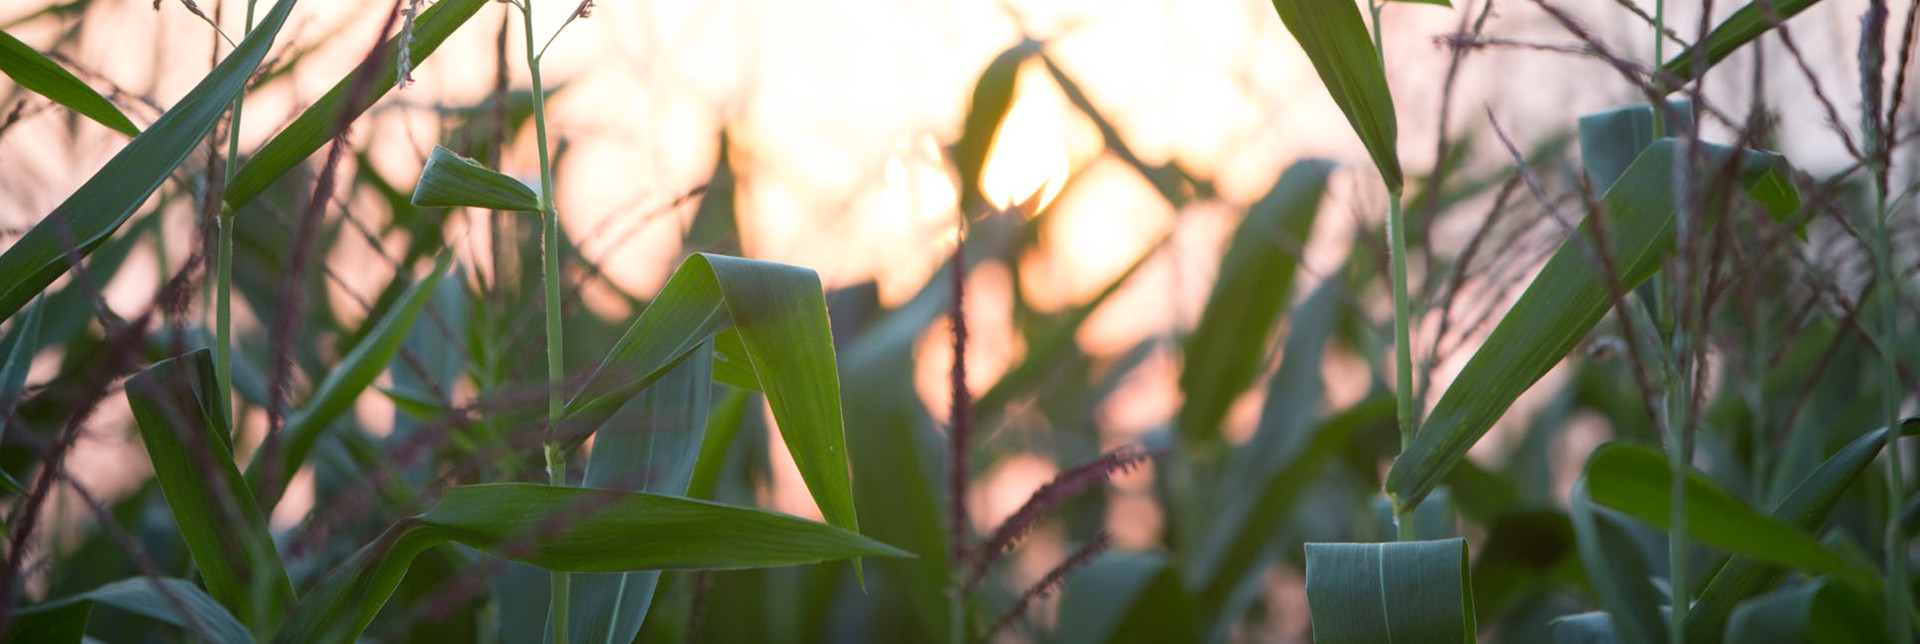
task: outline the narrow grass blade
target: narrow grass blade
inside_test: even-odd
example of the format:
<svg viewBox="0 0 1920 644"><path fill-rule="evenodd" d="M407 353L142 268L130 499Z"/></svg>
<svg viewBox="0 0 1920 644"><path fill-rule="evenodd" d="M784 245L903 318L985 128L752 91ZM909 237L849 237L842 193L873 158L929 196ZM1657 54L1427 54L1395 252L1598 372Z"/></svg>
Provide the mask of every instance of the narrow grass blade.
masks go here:
<svg viewBox="0 0 1920 644"><path fill-rule="evenodd" d="M1815 538L1797 528L1771 518L1749 506L1696 471L1686 473L1686 521L1688 537L1740 554L1803 570L1832 574L1869 587L1878 586L1874 579L1851 567L1844 559L1821 546ZM1588 490L1594 502L1664 529L1671 517L1671 478L1665 456L1652 447L1615 441L1596 450L1585 467Z"/></svg>
<svg viewBox="0 0 1920 644"><path fill-rule="evenodd" d="M264 514L253 502L253 493L233 462L224 402L219 400L209 351L205 349L160 362L127 380L125 390L155 473L208 593L257 633L269 632L293 602L292 587L267 528Z"/></svg>
<svg viewBox="0 0 1920 644"><path fill-rule="evenodd" d="M435 208L464 207L506 211L536 212L540 210L539 198L532 189L517 179L489 169L472 159L461 156L437 144L432 151L423 169L410 202L414 206Z"/></svg>
<svg viewBox="0 0 1920 644"><path fill-rule="evenodd" d="M1306 592L1313 624L1314 642L1325 644L1395 642L1475 642L1477 631L1468 571L1467 541L1458 538L1440 541L1413 541L1386 543L1310 543L1306 545Z"/></svg>
<svg viewBox="0 0 1920 644"><path fill-rule="evenodd" d="M129 136L138 136L140 129L107 99L71 73L30 46L5 32L0 32L0 72L5 74L21 87L51 100L103 125Z"/></svg>
<svg viewBox="0 0 1920 644"><path fill-rule="evenodd" d="M574 573L704 569L721 570L800 565L847 558L906 556L903 552L837 527L756 509L650 494L517 483L449 487L433 510L398 523L331 573L317 588L305 596L275 642L350 642L357 638L395 590L413 558L430 547L456 542L491 555L554 570Z"/></svg>
<svg viewBox="0 0 1920 644"><path fill-rule="evenodd" d="M1614 302L1613 291L1592 250L1597 247L1591 217L1556 252L1441 397L1413 442L1394 464L1385 488L1401 507L1417 505L1510 406L1514 400L1571 351L1601 319ZM1675 163L1686 159L1682 141L1666 138L1645 150L1601 201L1608 223L1605 248L1619 288L1628 292L1656 272L1673 249L1677 201L1674 186ZM1797 211L1799 198L1787 186L1785 161L1773 154L1739 151L1739 184L1771 213ZM1724 165L1736 151L1703 143L1709 169Z"/></svg>
<svg viewBox="0 0 1920 644"><path fill-rule="evenodd" d="M1698 43L1669 59L1662 67L1664 74L1673 77L1670 82L1662 82L1661 87L1670 93L1697 78L1696 73L1712 67L1771 29L1776 22L1784 22L1817 3L1820 0L1752 0L1720 23L1709 33L1705 41ZM1696 59L1704 55L1705 64L1696 69Z"/></svg>
<svg viewBox="0 0 1920 644"><path fill-rule="evenodd" d="M1253 494L1234 494L1228 499L1249 499L1222 510L1218 521L1190 563L1185 576L1186 586L1199 592L1199 606L1210 617L1222 609L1241 583L1260 572L1260 559L1302 495L1326 465L1348 442L1368 428L1391 427L1395 418L1395 400L1390 396L1377 394L1299 434L1273 464Z"/></svg>
<svg viewBox="0 0 1920 644"><path fill-rule="evenodd" d="M224 191L225 210L230 213L236 212L260 195L268 186L304 161L335 135L341 125L356 119L397 84L397 56L387 56L370 62L374 69L359 67L349 72L324 95L269 141L240 167ZM426 8L412 24L409 58L417 65L428 58L452 33L488 4L488 0L446 0ZM388 39L386 51L397 53L400 35ZM357 83L368 83L364 91L353 91ZM348 104L349 96L359 97L359 102ZM372 74L370 78L362 79L362 73Z"/></svg>
<svg viewBox="0 0 1920 644"><path fill-rule="evenodd" d="M1594 504L1589 497L1586 480L1577 483L1571 494L1570 516L1577 538L1579 556L1601 606L1605 608L1603 625L1607 627L1607 632L1623 642L1659 642L1665 640L1666 622L1661 615L1662 598L1651 582L1651 574L1641 552L1619 518ZM1556 641L1592 641L1586 636L1576 639L1561 639L1560 630L1573 626L1555 626ZM1577 627L1578 632L1590 633L1600 625L1589 624Z"/></svg>
<svg viewBox="0 0 1920 644"><path fill-rule="evenodd" d="M355 401L386 369L413 328L421 312L432 298L439 282L447 272L452 259L451 251L443 251L429 274L407 289L396 304L372 326L373 330L329 371L305 403L289 415L284 429L286 440L275 481L265 481L268 458L263 454L257 454L247 468L248 480L256 490L284 491L286 483L305 461L314 444L332 423L351 409ZM270 507L279 500L277 495L273 498L263 498L261 506Z"/></svg>
<svg viewBox="0 0 1920 644"><path fill-rule="evenodd" d="M1887 430L1881 428L1860 436L1839 450L1799 483L1770 513L1771 518L1800 530L1812 531L1821 529L1845 492L1872 463L1887 443ZM1694 641L1721 641L1729 617L1739 603L1769 590L1786 578L1787 569L1756 558L1735 556L1713 575L1686 616L1687 638ZM1920 418L1909 418L1902 422L1901 436L1920 434Z"/></svg>
<svg viewBox="0 0 1920 644"><path fill-rule="evenodd" d="M131 613L187 629L190 634L206 636L218 644L249 644L255 640L243 625L196 585L186 580L169 578L130 578L107 584L87 592L23 608L19 611L22 616L39 614L77 605L102 604ZM175 609L174 600L184 605L190 614L182 615Z"/></svg>
<svg viewBox="0 0 1920 644"><path fill-rule="evenodd" d="M710 407L714 363L710 347L704 345L651 386L639 393L597 433L583 483L585 487L680 496L686 493L701 450ZM660 572L650 571L629 573L586 573L570 575L570 638L577 643L630 642L636 636L652 602Z"/></svg>
<svg viewBox="0 0 1920 644"><path fill-rule="evenodd" d="M1865 644L1885 643L1889 638L1882 627L1884 619L1877 599L1848 584L1833 583L1825 578L1798 586L1783 589L1743 602L1731 615L1726 641L1733 642Z"/></svg>
<svg viewBox="0 0 1920 644"><path fill-rule="evenodd" d="M1404 180L1397 154L1397 121L1383 66L1356 4L1345 0L1273 0L1273 5L1288 30L1300 44L1328 90L1369 152L1389 191L1397 194L1402 188Z"/></svg>
<svg viewBox="0 0 1920 644"><path fill-rule="evenodd" d="M1106 554L1076 573L1065 589L1061 602L1056 641L1062 644L1160 644L1197 643L1201 641L1198 618L1190 597L1183 591L1177 576L1164 555L1153 552L1116 552Z"/></svg>
<svg viewBox="0 0 1920 644"><path fill-rule="evenodd" d="M49 215L12 244L0 258L0 316L0 320L10 317L69 268L69 250L76 256L84 256L110 237L197 147L237 96L268 51L296 1L280 0L237 47L199 83L196 87L120 151Z"/></svg>
<svg viewBox="0 0 1920 644"><path fill-rule="evenodd" d="M615 345L585 386L567 405L567 417L549 439L568 447L580 443L631 397L730 326L737 330L748 360L767 399L786 444L811 494L830 524L857 531L846 453L838 373L823 292L817 274L810 270L776 263L699 253L683 262L656 298Z"/></svg>
<svg viewBox="0 0 1920 644"><path fill-rule="evenodd" d="M1323 160L1304 160L1287 169L1267 195L1252 206L1234 234L1198 325L1186 339L1179 385L1185 397L1178 421L1182 436L1189 445L1217 447L1221 441L1218 428L1230 405L1258 376L1267 355L1268 342L1290 298L1298 256L1311 232L1334 164Z"/></svg>

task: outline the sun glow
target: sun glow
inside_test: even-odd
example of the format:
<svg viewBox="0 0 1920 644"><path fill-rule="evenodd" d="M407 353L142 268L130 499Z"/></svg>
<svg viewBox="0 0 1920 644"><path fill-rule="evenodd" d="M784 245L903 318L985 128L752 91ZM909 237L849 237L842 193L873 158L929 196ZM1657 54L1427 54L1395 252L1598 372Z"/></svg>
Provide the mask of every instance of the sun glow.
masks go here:
<svg viewBox="0 0 1920 644"><path fill-rule="evenodd" d="M980 178L981 191L991 204L1004 209L1019 203L1044 188L1039 204L1042 209L1060 194L1071 171L1065 128L1064 99L1052 80L1036 62L1031 61L1021 68L1016 85L1015 97L991 144Z"/></svg>

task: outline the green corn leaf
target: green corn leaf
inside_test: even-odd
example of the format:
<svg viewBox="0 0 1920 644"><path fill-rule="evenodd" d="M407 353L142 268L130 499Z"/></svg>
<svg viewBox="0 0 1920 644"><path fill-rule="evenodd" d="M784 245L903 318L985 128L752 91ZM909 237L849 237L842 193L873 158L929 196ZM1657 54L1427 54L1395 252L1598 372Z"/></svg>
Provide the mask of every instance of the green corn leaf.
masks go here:
<svg viewBox="0 0 1920 644"><path fill-rule="evenodd" d="M713 355L711 366L714 382L745 391L757 392L761 390L757 375L754 371L745 347L736 329L730 329L715 336L712 343Z"/></svg>
<svg viewBox="0 0 1920 644"><path fill-rule="evenodd" d="M1267 353L1267 344L1290 298L1292 282L1299 257L1316 218L1334 164L1323 160L1304 160L1286 169L1269 193L1252 206L1234 234L1198 325L1185 340L1184 362L1178 383L1185 398L1178 421L1183 438L1192 446L1217 446L1220 441L1219 426L1232 403L1258 376Z"/></svg>
<svg viewBox="0 0 1920 644"><path fill-rule="evenodd" d="M1888 642L1882 608L1877 599L1848 584L1833 583L1824 578L1803 585L1779 590L1742 602L1730 617L1726 642L1766 642L1779 644L1872 644Z"/></svg>
<svg viewBox="0 0 1920 644"><path fill-rule="evenodd" d="M1359 10L1351 0L1273 0L1273 5L1288 30L1300 44L1326 87L1369 152L1389 191L1398 194L1402 189L1404 180L1397 154L1397 124L1395 111L1383 67Z"/></svg>
<svg viewBox="0 0 1920 644"><path fill-rule="evenodd" d="M436 144L424 167L410 202L414 206L435 208L468 207L492 210L534 212L541 210L539 198L532 189L517 179L489 169L475 161Z"/></svg>
<svg viewBox="0 0 1920 644"><path fill-rule="evenodd" d="M1579 117L1578 125L1581 159L1593 189L1603 194L1611 188L1625 171L1656 138L1652 108L1648 105L1641 104ZM1673 133L1683 133L1691 130L1694 114L1689 101L1672 101L1670 110L1685 114L1688 120L1666 125Z"/></svg>
<svg viewBox="0 0 1920 644"><path fill-rule="evenodd" d="M1651 582L1651 574L1641 551L1617 515L1594 504L1589 495L1587 483L1584 479L1577 482L1571 494L1570 515L1577 539L1577 552L1600 603L1607 611L1600 614L1600 623L1577 626L1555 626L1556 641L1593 641L1590 634L1602 626L1609 636L1617 635L1622 642L1657 642L1665 640L1666 622L1661 615L1662 598ZM1564 639L1561 634L1562 628L1586 634L1577 639Z"/></svg>
<svg viewBox="0 0 1920 644"><path fill-rule="evenodd" d="M728 328L735 329L801 475L829 524L857 531L847 460L838 377L824 296L817 274L808 269L769 262L699 253L687 259L668 281L661 292L610 351L579 394L567 404L567 417L548 439L565 446L578 445L627 400Z"/></svg>
<svg viewBox="0 0 1920 644"><path fill-rule="evenodd" d="M248 36L188 94L128 144L50 214L12 244L0 257L0 314L0 319L9 318L69 268L69 256L84 256L111 237L201 142L235 98L240 95L247 81L267 53L296 0L280 0Z"/></svg>
<svg viewBox="0 0 1920 644"><path fill-rule="evenodd" d="M68 71L25 43L4 32L0 32L0 71L24 89L34 92L114 130L130 136L138 136L140 129L106 98Z"/></svg>
<svg viewBox="0 0 1920 644"><path fill-rule="evenodd" d="M1804 531L1820 530L1845 492L1873 461L1887 443L1887 431L1882 428L1867 433L1845 445L1799 483L1770 513L1772 519ZM1700 593L1692 610L1688 611L1685 625L1688 639L1694 641L1721 641L1729 617L1738 604L1772 588L1786 578L1788 570L1757 558L1735 556L1719 569ZM1920 433L1920 417L1904 419L1900 428L1903 436Z"/></svg>
<svg viewBox="0 0 1920 644"><path fill-rule="evenodd" d="M1395 402L1391 396L1375 395L1299 434L1270 467L1264 469L1264 484L1251 488L1255 494L1234 494L1226 497L1233 506L1224 509L1185 573L1186 587L1197 589L1203 614L1212 615L1224 608L1232 594L1245 580L1259 574L1261 558L1302 495L1324 468L1347 443L1368 428L1390 426L1394 422Z"/></svg>
<svg viewBox="0 0 1920 644"><path fill-rule="evenodd" d="M1691 468L1687 473L1685 495L1686 526L1689 537L1740 554L1804 570L1833 574L1867 586L1877 586L1876 582L1827 549L1812 536L1795 527L1769 517L1733 496ZM1586 465L1587 486L1593 502L1665 529L1671 516L1671 479L1664 454L1648 446L1615 441L1596 450Z"/></svg>
<svg viewBox="0 0 1920 644"><path fill-rule="evenodd" d="M286 487L286 483L305 461L316 442L333 422L352 409L356 399L384 372L413 328L421 312L432 299L438 283L447 272L452 260L451 251L443 251L429 274L408 288L386 314L373 324L372 331L328 372L308 399L288 417L283 431L286 439L276 481L266 482L268 459L265 454L257 454L247 468L248 479L257 491L273 490L274 498L262 498L261 507L272 507Z"/></svg>
<svg viewBox="0 0 1920 644"><path fill-rule="evenodd" d="M1551 628L1554 644L1614 644L1618 642L1611 615L1600 610L1561 617L1552 621ZM1644 640L1650 642L1659 640Z"/></svg>
<svg viewBox="0 0 1920 644"><path fill-rule="evenodd" d="M761 510L651 494L518 483L448 487L437 505L424 514L400 522L334 570L318 587L305 596L275 642L353 642L391 596L413 559L428 548L456 542L488 554L552 570L574 573L603 573L657 570L723 570L800 565L847 558L907 556L904 552L832 526Z"/></svg>
<svg viewBox="0 0 1920 644"><path fill-rule="evenodd" d="M85 632L93 604L89 603L77 603L56 609L31 615L24 615L14 623L6 638L7 644L80 644L86 640Z"/></svg>
<svg viewBox="0 0 1920 644"><path fill-rule="evenodd" d="M1753 0L1716 26L1702 43L1698 43L1668 60L1662 67L1664 74L1673 77L1672 81L1663 80L1661 86L1668 93L1697 78L1696 72L1710 68L1771 29L1776 21L1784 22L1820 1L1818 0ZM1704 56L1706 63L1696 70L1697 56Z"/></svg>
<svg viewBox="0 0 1920 644"><path fill-rule="evenodd" d="M1310 543L1306 545L1306 588L1315 642L1322 644L1404 642L1476 642L1476 625L1468 571L1468 551L1465 539L1381 543Z"/></svg>
<svg viewBox="0 0 1920 644"><path fill-rule="evenodd" d="M107 584L87 592L23 608L19 613L23 616L40 614L78 605L87 606L100 604L183 628L207 641L223 644L249 644L255 640L243 625L196 585L186 580L169 578L130 578ZM182 615L175 605L176 601L185 607L188 614Z"/></svg>
<svg viewBox="0 0 1920 644"><path fill-rule="evenodd" d="M968 208L984 208L989 206L981 193L980 178L992 143L1011 106L1019 69L1023 63L1040 50L1038 41L1024 40L995 57L976 82L960 140L956 142L954 152L964 203Z"/></svg>
<svg viewBox="0 0 1920 644"><path fill-rule="evenodd" d="M219 400L209 350L203 349L158 363L127 380L125 390L154 470L184 540L209 594L257 633L269 632L293 602L293 590L267 528L265 514L255 505L250 487L233 462L224 402Z"/></svg>
<svg viewBox="0 0 1920 644"><path fill-rule="evenodd" d="M686 494L701 450L709 413L713 363L710 346L704 345L631 400L597 432L583 483L585 487L678 496ZM586 573L570 575L570 639L578 643L631 642L647 615L660 575L658 571L623 573Z"/></svg>
<svg viewBox="0 0 1920 644"><path fill-rule="evenodd" d="M1417 505L1526 389L1536 382L1580 342L1614 304L1613 290L1591 251L1596 245L1591 216L1556 252L1441 397L1414 440L1394 464L1384 487L1401 507ZM1681 141L1666 138L1645 150L1601 201L1608 220L1606 247L1620 289L1628 292L1653 275L1673 249L1677 200L1673 183L1674 164L1686 158ZM1740 184L1771 213L1796 211L1800 203L1784 177L1788 171L1782 158L1768 153L1742 151L1738 160ZM1703 143L1709 169L1721 167L1736 151Z"/></svg>
<svg viewBox="0 0 1920 644"><path fill-rule="evenodd" d="M0 359L5 360L0 365L0 409L15 410L24 392L25 383L34 355L38 352L40 323L44 311L48 306L47 301L43 300L28 309L0 343ZM0 415L0 437L3 437L14 414Z"/></svg>
<svg viewBox="0 0 1920 644"><path fill-rule="evenodd" d="M255 199L270 185L305 160L336 135L340 128L356 119L397 84L397 55L387 55L350 71L326 93L271 139L242 165L224 191L225 210L232 214ZM411 35L410 58L416 66L426 59L457 29L488 4L488 0L447 0L428 7L414 20ZM387 40L385 52L397 52L399 36ZM348 105L349 95L359 97L358 101Z"/></svg>
<svg viewBox="0 0 1920 644"><path fill-rule="evenodd" d="M1062 596L1056 641L1062 644L1180 643L1201 641L1196 611L1165 556L1155 552L1115 552L1104 555L1084 569L1075 573Z"/></svg>

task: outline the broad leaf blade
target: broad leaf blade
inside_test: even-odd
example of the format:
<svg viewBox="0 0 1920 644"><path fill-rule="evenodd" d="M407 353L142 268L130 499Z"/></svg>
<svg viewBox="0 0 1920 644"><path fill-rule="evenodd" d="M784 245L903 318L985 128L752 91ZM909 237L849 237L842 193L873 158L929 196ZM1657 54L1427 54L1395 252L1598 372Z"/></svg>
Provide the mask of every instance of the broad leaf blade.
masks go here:
<svg viewBox="0 0 1920 644"><path fill-rule="evenodd" d="M1321 644L1396 642L1474 642L1477 635L1468 569L1468 550L1464 539L1383 543L1307 543L1306 593L1313 622L1314 640Z"/></svg>
<svg viewBox="0 0 1920 644"><path fill-rule="evenodd" d="M1849 585L1832 583L1824 578L1801 586L1783 589L1743 602L1731 615L1727 637L1729 642L1757 642L1823 644L1874 644L1887 642L1888 638L1883 628L1884 618L1876 599Z"/></svg>
<svg viewBox="0 0 1920 644"><path fill-rule="evenodd" d="M1843 494L1868 467L1887 443L1887 430L1881 428L1861 436L1840 449L1798 484L1769 514L1773 519L1802 530L1821 530ZM1787 577L1787 569L1754 558L1735 556L1713 575L1686 616L1687 638L1696 641L1720 641L1729 616L1738 604L1772 588ZM1920 431L1920 418L1908 418L1901 423L1901 435L1911 435Z"/></svg>
<svg viewBox="0 0 1920 644"><path fill-rule="evenodd" d="M638 394L597 433L583 484L590 488L646 492L675 496L686 494L702 445L709 413L713 361L710 348L705 345L649 387ZM652 601L660 575L659 571L627 573L581 573L566 577L571 585L570 640L581 643L630 642L636 636Z"/></svg>
<svg viewBox="0 0 1920 644"><path fill-rule="evenodd" d="M1591 217L1556 252L1441 397L1411 445L1392 466L1385 488L1401 507L1417 505L1525 390L1562 359L1601 319L1614 302L1613 288L1590 252L1597 246ZM1601 201L1609 220L1606 249L1618 288L1628 292L1656 272L1673 249L1677 200L1674 187L1675 164L1686 158L1682 141L1668 139L1655 143L1642 153ZM1739 178L1743 188L1766 190L1763 205L1773 212L1797 209L1799 200L1790 192L1776 194L1777 176L1786 171L1784 161L1776 155L1749 151L1739 152ZM1709 169L1721 167L1735 151L1703 143Z"/></svg>
<svg viewBox="0 0 1920 644"><path fill-rule="evenodd" d="M1656 642L1664 640L1665 623L1660 614L1662 600L1650 581L1651 576L1644 558L1630 535L1615 516L1594 505L1588 494L1586 480L1577 482L1571 496L1570 515L1576 535L1579 556L1601 604L1607 612L1599 614L1601 622L1577 626L1555 626L1556 641L1591 641L1591 633L1604 626L1607 633L1627 642ZM1570 634L1585 633L1580 639L1562 639L1561 631L1568 628Z"/></svg>
<svg viewBox="0 0 1920 644"><path fill-rule="evenodd" d="M137 136L141 130L107 99L71 73L30 46L5 32L0 32L0 71L10 78L21 87L47 98L99 123L129 136Z"/></svg>
<svg viewBox="0 0 1920 644"><path fill-rule="evenodd" d="M1356 3L1346 0L1273 0L1273 4L1286 27L1302 47L1328 90L1369 152L1389 191L1396 194L1401 191L1404 180L1397 154L1397 121L1383 66Z"/></svg>
<svg viewBox="0 0 1920 644"><path fill-rule="evenodd" d="M1794 527L1767 517L1690 468L1685 477L1686 530L1691 538L1741 554L1805 570L1844 576L1866 585L1873 585L1872 578L1865 578L1840 557L1823 547L1815 538ZM1671 478L1665 456L1651 447L1616 441L1597 449L1586 465L1587 488L1594 502L1665 529L1671 515Z"/></svg>
<svg viewBox="0 0 1920 644"><path fill-rule="evenodd" d="M1178 418L1181 434L1189 445L1213 445L1219 443L1219 426L1229 407L1258 376L1267 353L1268 340L1290 299L1292 283L1300 254L1313 227L1329 177L1335 166L1325 160L1304 160L1287 169L1268 194L1252 206L1234 234L1198 325L1187 338L1179 384L1185 399Z"/></svg>
<svg viewBox="0 0 1920 644"><path fill-rule="evenodd" d="M0 313L0 319L9 318L69 268L69 252L82 257L109 238L202 142L234 99L242 93L248 79L267 53L296 0L281 0L262 19L252 32L182 99L119 152L59 206L0 255Z"/></svg>
<svg viewBox="0 0 1920 644"><path fill-rule="evenodd" d="M352 642L380 610L417 554L440 544L456 542L492 555L553 570L576 573L703 569L723 570L797 565L857 557L903 556L907 554L840 528L761 510L651 494L528 484L491 484L449 487L433 510L398 524L339 567L305 597L276 642Z"/></svg>
<svg viewBox="0 0 1920 644"><path fill-rule="evenodd" d="M488 169L473 159L461 156L436 144L424 167L411 199L412 205L423 207L468 207L492 210L533 212L541 209L539 199L533 190L518 180L504 174Z"/></svg>
<svg viewBox="0 0 1920 644"><path fill-rule="evenodd" d="M1650 144L1660 137L1654 132L1654 121L1651 106L1642 104L1581 116L1578 123L1581 158L1584 168L1594 190L1603 194L1609 190L1626 170ZM1685 113L1690 121L1694 117L1690 103L1683 101L1672 101L1670 110ZM1678 122L1667 125L1677 134L1691 130L1691 122Z"/></svg>
<svg viewBox="0 0 1920 644"><path fill-rule="evenodd" d="M736 330L788 448L813 497L829 524L857 531L847 463L838 374L823 292L817 275L811 270L777 263L703 254L688 258L603 361L581 392L567 404L567 417L551 439L563 445L577 445L604 423L615 409L730 326Z"/></svg>
<svg viewBox="0 0 1920 644"><path fill-rule="evenodd" d="M223 401L219 401L209 351L204 349L158 363L127 380L125 389L149 456L181 534L210 594L257 633L266 632L293 602L292 585L282 567L263 512L253 503L254 495L234 463Z"/></svg>
<svg viewBox="0 0 1920 644"><path fill-rule="evenodd" d="M1023 63L1039 51L1039 42L1024 40L994 57L976 82L960 140L955 143L955 164L958 171L964 208L982 208L990 206L981 192L980 179L992 143L1011 106L1019 69Z"/></svg>
<svg viewBox="0 0 1920 644"><path fill-rule="evenodd" d="M220 644L248 644L255 640L241 623L193 583L181 579L165 578L130 578L107 584L87 592L21 609L20 615L31 615L75 605L102 604L179 627ZM185 606L188 614L182 615L177 609L175 602Z"/></svg>
<svg viewBox="0 0 1920 644"><path fill-rule="evenodd" d="M224 193L226 212L236 212L261 194L272 183L304 161L337 133L338 129L356 119L396 85L398 57L392 55L369 61L371 69L363 65L349 72L326 93L283 130L272 138L237 171ZM489 0L445 0L427 8L414 20L409 42L411 59L416 66L428 58L449 36L487 4ZM399 34L387 40L385 51L397 53ZM358 97L358 101L348 104L349 96Z"/></svg>

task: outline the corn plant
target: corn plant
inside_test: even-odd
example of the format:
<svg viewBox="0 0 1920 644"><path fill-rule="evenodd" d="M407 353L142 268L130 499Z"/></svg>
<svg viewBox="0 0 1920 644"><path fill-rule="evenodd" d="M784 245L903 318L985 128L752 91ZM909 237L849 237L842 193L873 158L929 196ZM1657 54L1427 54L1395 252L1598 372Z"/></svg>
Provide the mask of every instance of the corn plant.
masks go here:
<svg viewBox="0 0 1920 644"><path fill-rule="evenodd" d="M732 642L737 641L1383 642L1530 641L1597 642L1911 641L1915 614L1908 557L1920 510L1906 477L1913 377L1910 140L1905 94L1918 14L1869 0L1858 24L1857 91L1821 86L1792 28L1818 0L1757 0L1679 25L1666 4L1611 3L1645 38L1610 40L1558 3L1272 1L1275 17L1351 127L1367 162L1300 158L1236 214L1195 323L1109 355L1089 352L1075 338L1174 243L1160 238L1085 301L1047 313L1014 296L1012 327L1026 349L990 387L972 390L967 355L982 312L968 278L984 265L1007 266L1017 296L1049 215L1044 188L1016 203L993 203L980 184L1024 69L1037 70L1098 133L1102 149L1174 208L1225 201L1209 176L1143 153L1059 57L1062 35L1023 35L986 62L945 155L956 178L956 244L935 249L941 269L904 302L884 307L872 284L826 291L813 270L740 257L728 135L710 177L671 202L698 201L675 272L647 299L614 290L638 314L611 321L579 309L601 258L563 228L554 179L568 148L549 128L542 58L594 5L584 1L553 34L536 33L532 0L396 2L360 64L254 150L238 142L246 96L286 70L269 63L296 1L245 10L245 29L192 91L150 119L118 94L103 94L51 53L0 33L0 66L18 89L129 139L107 164L0 254L0 470L9 542L0 624L11 640ZM485 16L500 20L494 63L526 69L527 87L500 80L482 103L442 108L440 135L413 177L385 175L351 133L456 31L482 29ZM1555 134L1516 140L1498 103L1454 132L1455 74L1495 48L1544 57L1621 90L1617 106L1594 114L1548 114ZM121 499L99 498L72 477L65 455L105 401L125 400L153 479ZM1165 354L1179 407L1134 443L1104 442L1098 412ZM1445 68L1432 166L1401 163L1408 101L1396 102L1390 72L1437 60ZM1008 517L984 528L968 498L982 476L1016 452L1043 454L1061 466ZM1108 534L1109 478L1144 468L1164 524L1146 548ZM342 309L327 293L343 269L320 252L351 237L370 239L392 283ZM1733 97L1710 83L1752 74L1803 74L1815 90L1818 118L1789 119L1763 95ZM760 510L775 427L822 522ZM164 258L141 315L115 315L100 289L141 248ZM1770 149L1792 127L1814 127L1848 151L1844 168L1816 171ZM933 409L914 388L917 341L930 332L945 340L950 405ZM1388 45L1402 14L1457 15L1436 56ZM1310 265L1307 240L1346 222L1356 234L1341 264ZM1525 10L1573 44L1506 38L1496 17ZM477 257L448 235L451 212L483 221L492 247ZM531 141L539 174L526 182L501 170L514 140ZM198 215L194 243L180 257L161 226L183 209ZM1336 404L1328 364L1358 364L1360 391ZM304 484L314 506L289 529L269 519ZM382 435L354 409L374 398L395 409ZM1288 585L1304 591L1304 622L1275 607ZM89 527L73 538L48 525L77 508ZM1258 398L1250 433L1234 437L1234 408ZM1471 223L1464 245L1442 242L1436 223ZM385 221L363 221L342 193L379 205ZM1330 217L1330 203L1351 203L1359 217Z"/></svg>

